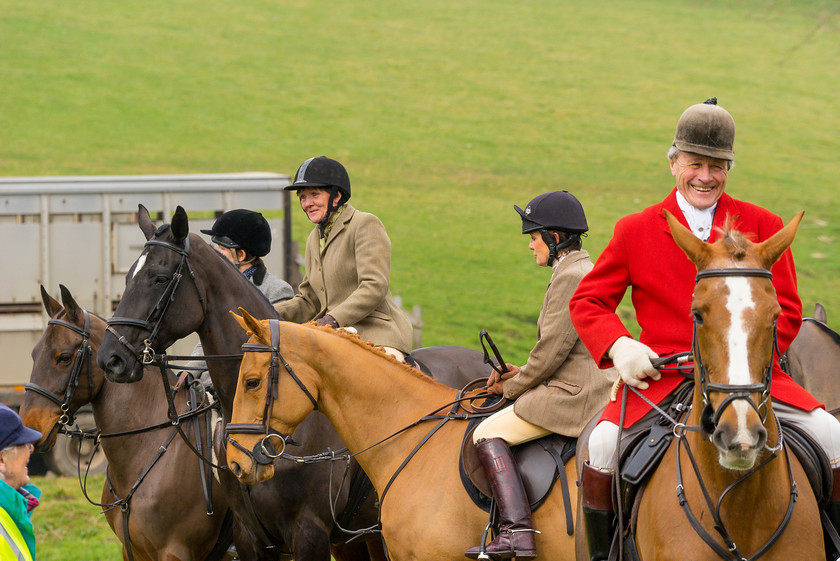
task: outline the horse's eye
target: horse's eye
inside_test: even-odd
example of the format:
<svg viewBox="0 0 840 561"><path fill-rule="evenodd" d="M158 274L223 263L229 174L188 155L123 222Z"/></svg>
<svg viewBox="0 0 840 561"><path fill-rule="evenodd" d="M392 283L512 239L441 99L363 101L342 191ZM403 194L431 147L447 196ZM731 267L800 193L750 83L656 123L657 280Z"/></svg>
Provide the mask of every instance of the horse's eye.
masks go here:
<svg viewBox="0 0 840 561"><path fill-rule="evenodd" d="M68 364L71 362L72 356L70 353L61 353L58 357L56 362L59 364Z"/></svg>
<svg viewBox="0 0 840 561"><path fill-rule="evenodd" d="M157 275L154 280L155 284L164 284L168 283L169 280L167 276L163 275Z"/></svg>
<svg viewBox="0 0 840 561"><path fill-rule="evenodd" d="M246 390L253 390L259 387L261 382L262 381L258 378L251 378L253 379L248 379L246 380L244 385L245 385Z"/></svg>
<svg viewBox="0 0 840 561"><path fill-rule="evenodd" d="M703 318L702 314L698 311L694 310L692 314L693 316L693 320L696 325L702 325L703 323Z"/></svg>

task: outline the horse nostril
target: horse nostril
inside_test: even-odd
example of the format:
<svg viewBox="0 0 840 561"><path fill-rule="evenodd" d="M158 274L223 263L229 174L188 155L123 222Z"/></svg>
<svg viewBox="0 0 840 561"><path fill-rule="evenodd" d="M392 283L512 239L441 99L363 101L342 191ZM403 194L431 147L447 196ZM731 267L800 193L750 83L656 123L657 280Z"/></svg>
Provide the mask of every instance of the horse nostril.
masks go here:
<svg viewBox="0 0 840 561"><path fill-rule="evenodd" d="M123 373L125 367L125 363L120 357L116 355L111 355L106 362L105 366L105 370L118 375Z"/></svg>
<svg viewBox="0 0 840 561"><path fill-rule="evenodd" d="M767 431L762 425L757 431L757 448L763 448L767 441Z"/></svg>
<svg viewBox="0 0 840 561"><path fill-rule="evenodd" d="M242 471L241 467L236 461L230 463L230 466L231 470L235 476L239 477L242 475Z"/></svg>

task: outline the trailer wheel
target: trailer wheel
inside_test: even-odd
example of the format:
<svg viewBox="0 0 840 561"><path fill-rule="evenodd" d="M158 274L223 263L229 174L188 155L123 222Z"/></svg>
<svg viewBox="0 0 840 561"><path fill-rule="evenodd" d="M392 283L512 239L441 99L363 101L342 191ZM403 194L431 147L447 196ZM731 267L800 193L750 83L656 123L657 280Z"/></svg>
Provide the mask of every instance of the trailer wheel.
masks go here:
<svg viewBox="0 0 840 561"><path fill-rule="evenodd" d="M96 443L91 439L84 439L81 444L81 451L79 447L79 437L70 437L66 435L59 434L56 443L49 451L44 454L44 462L49 469L59 475L66 476L76 476L80 467L82 475L86 472L90 463L89 475L96 475L105 473L107 466L107 460L101 448L90 458ZM83 429L96 427L92 412L79 412L76 417L79 427Z"/></svg>

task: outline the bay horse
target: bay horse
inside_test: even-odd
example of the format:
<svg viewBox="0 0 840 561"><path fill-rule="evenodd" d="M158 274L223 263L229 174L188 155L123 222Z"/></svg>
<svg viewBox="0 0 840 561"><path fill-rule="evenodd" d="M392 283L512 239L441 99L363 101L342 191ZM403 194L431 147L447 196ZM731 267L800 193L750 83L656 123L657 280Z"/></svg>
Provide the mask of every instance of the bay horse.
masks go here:
<svg viewBox="0 0 840 561"><path fill-rule="evenodd" d="M257 287L197 235L190 233L187 213L178 206L170 223L156 228L144 206L139 205L138 224L147 241L142 253L127 275L125 291L100 348L98 360L110 379L117 382L135 382L144 376L143 358L169 347L177 340L193 332L198 334L206 355L241 356L241 346L247 338L228 312L244 305L260 317L275 318L277 313ZM383 557L378 538L368 537L368 549L362 542L342 543L351 536L341 528L368 528L375 523L377 514L372 493L355 497L358 501L351 501L349 484L342 485L344 471L323 463L297 463L277 457L273 464L275 477L253 486L243 486L228 471L220 472L222 486L228 501L242 522L245 535L235 539L238 554L246 561L276 559L278 550L292 555L296 561L330 561L330 545L337 561L363 560ZM305 457L342 449L344 445L324 415L313 415L299 428L301 445L293 450L298 457ZM239 357L207 361L209 373L222 408L225 424L230 420L240 361ZM467 348L467 359L447 373L452 384L480 376L469 368L481 368L482 355ZM347 481L356 481L358 466L354 461L349 467ZM224 462L224 447L219 447L220 462ZM330 489L340 489L333 498L329 496ZM443 350L453 357L465 355ZM345 515L358 511L355 517ZM343 512L346 517L336 522Z"/></svg>
<svg viewBox="0 0 840 561"><path fill-rule="evenodd" d="M254 345L275 347L277 352L244 352L233 409L231 431L226 454L231 471L245 483L254 484L272 477L276 465L255 462L252 452L269 442L280 448L292 433L296 441L303 438L298 429L310 416L321 414L328 418L369 476L380 499L382 533L391 559L395 561L462 560L466 549L477 544L488 521L487 513L474 504L464 489L459 474L459 455L467 421L454 419L431 430L439 418L415 425L423 416L447 407L456 399L456 391L422 375L359 338L312 324L300 325L272 320L258 320L241 308L242 316L234 316L251 336L243 351ZM539 559L557 561L574 560L574 540L565 531L566 524L562 494L558 484L533 515L536 528L543 533L536 536ZM270 426L269 436L245 429L254 425ZM566 476L574 482L576 476L574 462L566 463ZM279 365L279 377L269 382L269 364ZM572 505L577 499L576 486L570 486ZM275 328L277 342L273 341L271 329Z"/></svg>
<svg viewBox="0 0 840 561"><path fill-rule="evenodd" d="M712 560L716 559L825 560L819 508L802 467L782 439L769 394L775 339L775 323L780 311L769 269L792 243L803 213L763 243L753 243L738 232L728 228L721 240L713 244L703 243L666 211L667 219L675 241L697 267L698 273L691 307L694 323L694 367L695 385L691 410L686 421L673 429L676 436L647 485L638 508L635 542L640 559Z"/></svg>
<svg viewBox="0 0 840 561"><path fill-rule="evenodd" d="M840 420L840 374L838 374L836 365L840 363L840 335L828 326L826 309L817 302L812 318L804 318L800 331L786 352L791 377L824 404L829 412Z"/></svg>
<svg viewBox="0 0 840 561"><path fill-rule="evenodd" d="M222 558L230 544L229 524L224 527L227 509L221 501L217 481L209 479L212 513L208 515L199 468L199 460L178 437L173 439L173 426L154 427L168 421L166 400L158 387L160 383L152 378L132 386L108 383L94 361L107 325L103 319L80 308L66 287L60 286L63 306L40 287L44 306L51 320L32 352L33 368L20 411L24 423L44 434L37 447L48 450L55 442L59 425L68 424L81 406L91 403L97 426L105 436L100 443L108 462L107 478L102 491L101 504L116 506L103 510L109 525L123 545L123 558L139 561L198 561ZM174 396L180 412L186 411L186 387ZM106 436L133 431L139 432L111 438Z"/></svg>

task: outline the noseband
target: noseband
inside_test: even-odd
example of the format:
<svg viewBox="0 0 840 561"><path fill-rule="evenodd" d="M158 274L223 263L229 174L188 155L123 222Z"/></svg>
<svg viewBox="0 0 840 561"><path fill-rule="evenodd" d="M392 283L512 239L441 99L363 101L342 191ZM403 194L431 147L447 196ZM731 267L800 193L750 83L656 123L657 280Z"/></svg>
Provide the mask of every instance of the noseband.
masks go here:
<svg viewBox="0 0 840 561"><path fill-rule="evenodd" d="M225 430L227 441L253 459L258 465L267 465L284 453L287 443L298 445L292 440L290 435L282 434L271 429L269 422L274 403L278 399L279 367L280 362L311 402L315 410L319 410L315 399L280 353L279 348L279 320L270 318L269 323L271 335L271 344L267 345L248 343L242 345L242 352L268 352L272 354L267 377L266 397L262 423L230 423L226 425ZM253 434L266 435L257 442L252 450L248 450L230 436L234 434ZM271 441L273 436L282 442L282 448L278 452Z"/></svg>
<svg viewBox="0 0 840 561"><path fill-rule="evenodd" d="M90 398L93 399L93 380L91 374L91 365L92 349L89 343L90 331L90 319L89 314L86 310L82 310L84 317L84 328L80 328L72 323L57 318L48 320L48 325L57 325L65 327L81 335L82 340L76 352L69 380L62 397L32 382L25 384L24 390L36 393L52 401L60 407L62 414L57 422L62 427L70 425L75 421L74 416L70 411L70 405L79 382L83 366L86 360L88 366L87 371L89 384Z"/></svg>
<svg viewBox="0 0 840 561"><path fill-rule="evenodd" d="M161 246L171 250L181 255L181 259L162 295L145 320L123 317L113 317L107 320L108 325L107 330L111 333L139 359L144 366L154 363L155 351L152 346L152 342L157 336L163 324L164 317L169 306L174 300L176 292L183 278L183 271L185 267L193 282L203 311L206 316L206 305L205 300L199 288L197 280L189 263L190 244L189 235L184 240L184 247L182 248L171 243L153 239L149 240L145 243L144 248L151 246ZM123 325L142 328L151 334L143 342L143 349L139 349L134 346L112 326Z"/></svg>
<svg viewBox="0 0 840 561"><path fill-rule="evenodd" d="M736 400L746 400L764 422L767 414L767 402L770 397L773 353L777 347L777 335L776 322L773 323L773 342L769 364L763 375L762 382L753 384L723 384L709 381L709 376L702 359L697 334L698 325L695 317L693 324L693 353L697 367L698 377L697 381L702 396L704 408L701 414L701 427L706 434L711 434L715 432L719 420L726 408ZM772 272L766 269L738 268L717 268L698 272L695 279L695 283L707 278L730 277L751 277L772 279ZM728 394L716 409L711 404L710 395L713 392ZM750 396L754 393L761 393L761 401L757 406Z"/></svg>

